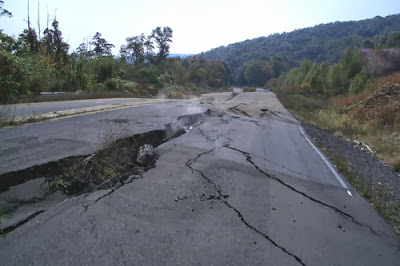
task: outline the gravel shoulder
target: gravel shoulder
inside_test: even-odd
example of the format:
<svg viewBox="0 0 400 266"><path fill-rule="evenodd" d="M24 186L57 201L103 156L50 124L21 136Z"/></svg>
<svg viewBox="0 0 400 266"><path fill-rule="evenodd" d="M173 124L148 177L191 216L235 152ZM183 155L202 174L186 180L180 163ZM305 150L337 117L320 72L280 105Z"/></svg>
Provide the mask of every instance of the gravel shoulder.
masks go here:
<svg viewBox="0 0 400 266"><path fill-rule="evenodd" d="M337 137L327 131L318 128L309 124L303 124L303 127L316 144L327 154L330 159L334 161L339 169L359 192L365 197L392 226L395 232L400 234L400 211L399 207L400 201L400 173L396 171L392 168L385 165L371 154L362 150L351 142Z"/></svg>

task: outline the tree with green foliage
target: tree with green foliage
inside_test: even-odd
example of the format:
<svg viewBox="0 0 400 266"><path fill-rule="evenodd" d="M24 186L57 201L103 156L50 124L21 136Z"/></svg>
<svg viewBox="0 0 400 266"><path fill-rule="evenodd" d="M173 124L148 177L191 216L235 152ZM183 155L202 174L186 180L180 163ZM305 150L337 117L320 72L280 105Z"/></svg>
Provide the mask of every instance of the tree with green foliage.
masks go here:
<svg viewBox="0 0 400 266"><path fill-rule="evenodd" d="M379 46L379 48L387 48L400 47L400 32L394 32L389 35L384 36L381 40L381 42Z"/></svg>
<svg viewBox="0 0 400 266"><path fill-rule="evenodd" d="M94 47L91 51L88 43L83 43L72 53L68 54L69 46L64 40L59 26L59 22L55 19L40 38L30 24L28 14L28 27L16 40L0 31L0 102L12 102L18 98L34 94L38 94L42 91L72 91L81 90L88 92L116 90L133 92L142 95L156 95L162 86L177 86L175 88L196 89L200 87L209 90L229 87L231 78L229 69L226 64L201 57L196 57L183 59L175 58L168 58L169 51L172 40L172 30L168 27L154 29L149 37L143 34L127 38L127 44L121 47L120 58L114 58L111 53L112 44L110 44L97 32L90 43Z"/></svg>
<svg viewBox="0 0 400 266"><path fill-rule="evenodd" d="M56 64L61 65L67 63L67 56L69 48L69 45L63 41L62 34L60 30L59 29L59 23L55 18L52 24L53 28L52 31L51 29L53 39L54 59L54 60Z"/></svg>
<svg viewBox="0 0 400 266"><path fill-rule="evenodd" d="M365 42L363 44L363 48L368 49L374 49L374 44L368 39L369 40L365 40Z"/></svg>
<svg viewBox="0 0 400 266"><path fill-rule="evenodd" d="M346 53L342 61L343 70L346 72L348 80L350 80L351 79L361 71L363 67L363 63L360 52L355 50L351 48L349 48L346 52Z"/></svg>
<svg viewBox="0 0 400 266"><path fill-rule="evenodd" d="M162 30L161 27L157 27L157 28L153 30L151 35L145 36L143 33L140 35L129 37L126 40L126 44L121 46L120 51L120 57L126 61L132 64L139 65L149 65L156 64L158 65L165 61L169 54L169 50L170 48L169 43L172 42L172 29L169 27L164 27ZM154 42L155 42L158 49L157 55L154 54L155 47Z"/></svg>
<svg viewBox="0 0 400 266"><path fill-rule="evenodd" d="M168 57L169 53L170 45L168 44L172 42L172 36L173 30L169 27L163 27L161 30L161 27L158 27L152 31L152 37L155 41L158 49L157 59L158 63L164 60Z"/></svg>
<svg viewBox="0 0 400 266"><path fill-rule="evenodd" d="M53 36L52 31L48 28L46 28L43 33L44 33L44 36L41 41L43 46L44 46L45 51L45 55L50 57L53 58L54 58L53 40Z"/></svg>
<svg viewBox="0 0 400 266"><path fill-rule="evenodd" d="M96 33L92 39L92 40L91 44L94 45L94 49L93 50L96 56L111 56L112 54L111 49L115 47L113 44L109 43L108 43L106 39L102 38L102 34L98 32L96 32Z"/></svg>
<svg viewBox="0 0 400 266"><path fill-rule="evenodd" d="M244 76L246 80L247 84L254 86L264 86L265 82L272 77L271 75L265 67L266 62L261 60L254 60L247 62L245 65Z"/></svg>
<svg viewBox="0 0 400 266"><path fill-rule="evenodd" d="M4 1L2 0L0 0L0 16L5 16L12 17L12 13L6 9L5 9L1 6L4 5Z"/></svg>
<svg viewBox="0 0 400 266"><path fill-rule="evenodd" d="M368 82L368 76L365 70L366 69L364 69L353 78L350 82L349 89L348 88L349 93L357 93L361 92L364 89Z"/></svg>
<svg viewBox="0 0 400 266"><path fill-rule="evenodd" d="M204 53L206 59L225 61L231 70L234 84L242 85L246 85L246 80L244 77L244 70L247 64L253 60L266 60L272 67L275 55L282 58L283 64L287 68L283 71L287 71L291 68L300 66L304 59L309 59L311 62L320 64L326 62L331 65L339 62L342 58L348 48L359 49L360 47L369 48L377 47L384 48L399 47L400 40L396 36L400 31L400 14L385 17L385 18L380 17L354 22L336 22L303 29L296 30L292 32L279 34L274 34L267 37L261 37L229 45L216 48ZM279 76L277 71L274 70L274 77Z"/></svg>
<svg viewBox="0 0 400 266"><path fill-rule="evenodd" d="M0 32L0 50L11 52L15 50L16 44L15 40L11 37L3 33L1 29Z"/></svg>
<svg viewBox="0 0 400 266"><path fill-rule="evenodd" d="M93 55L93 51L90 51L88 46L90 45L87 43L81 43L76 49L76 55L77 55L79 60L83 60L86 61L90 59Z"/></svg>
<svg viewBox="0 0 400 266"><path fill-rule="evenodd" d="M32 28L31 28L29 22L28 24L28 28L23 31L19 36L18 40L17 40L15 49L17 54L19 55L34 54L38 52L39 50L39 43L36 31Z"/></svg>
<svg viewBox="0 0 400 266"><path fill-rule="evenodd" d="M320 86L319 92L320 91L322 91L324 95L329 95L329 85L328 81L329 73L329 69L330 67L328 63L324 62L319 66L318 79L317 78L318 85L316 86Z"/></svg>
<svg viewBox="0 0 400 266"><path fill-rule="evenodd" d="M63 41L62 33L59 28L59 23L55 18L52 24L52 28L46 28L44 32L44 36L41 42L45 50L45 55L51 58L51 59L56 65L58 69L61 69L63 65L66 65L68 61L68 55L69 45Z"/></svg>
<svg viewBox="0 0 400 266"><path fill-rule="evenodd" d="M303 83L309 84L309 88L310 92L315 93L322 93L323 91L323 89L320 78L320 69L318 65L314 63L307 73L304 78Z"/></svg>
<svg viewBox="0 0 400 266"><path fill-rule="evenodd" d="M136 65L140 65L144 64L145 60L145 36L146 35L143 34L136 36L126 38L127 44L125 47L126 51L130 58L130 62L136 64Z"/></svg>
<svg viewBox="0 0 400 266"><path fill-rule="evenodd" d="M92 59L89 63L89 73L91 73L94 77L96 83L103 83L108 80L114 77L116 77L116 73L115 60L111 57L106 57L102 56L104 57L98 57L93 60Z"/></svg>
<svg viewBox="0 0 400 266"><path fill-rule="evenodd" d="M24 64L23 60L13 53L16 46L15 40L11 37L5 34L0 29L0 103L8 103L14 101L21 93L21 84L24 79ZM6 16L10 17L13 15L8 10L3 8L4 1L0 0L0 16Z"/></svg>
<svg viewBox="0 0 400 266"><path fill-rule="evenodd" d="M21 94L24 94L21 90L21 86L24 79L24 65L23 60L11 53L6 51L0 50L0 103L6 103L11 102L17 97Z"/></svg>
<svg viewBox="0 0 400 266"><path fill-rule="evenodd" d="M348 93L358 93L364 89L368 82L368 75L365 69L365 64L359 51L354 50L350 48L346 52L344 58L339 63L332 65L327 64L329 63L315 64L306 59L300 66L292 69L286 74L281 77L278 84L284 88L297 89L304 93L318 94L322 94L326 96L330 96Z"/></svg>
<svg viewBox="0 0 400 266"><path fill-rule="evenodd" d="M144 51L146 61L150 64L154 64L155 63L154 46L153 39L154 39L153 35L148 35L144 42L145 53Z"/></svg>

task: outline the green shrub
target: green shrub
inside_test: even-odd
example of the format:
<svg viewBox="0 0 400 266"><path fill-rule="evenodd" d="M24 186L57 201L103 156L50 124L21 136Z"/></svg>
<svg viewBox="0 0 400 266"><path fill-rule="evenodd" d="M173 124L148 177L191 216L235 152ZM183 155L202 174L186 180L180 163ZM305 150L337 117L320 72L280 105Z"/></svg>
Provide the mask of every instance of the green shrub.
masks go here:
<svg viewBox="0 0 400 266"><path fill-rule="evenodd" d="M90 92L99 92L106 91L106 88L105 84L101 83L95 83L97 84L92 85L90 89Z"/></svg>
<svg viewBox="0 0 400 266"><path fill-rule="evenodd" d="M368 82L368 77L366 72L364 71L363 71L359 73L350 81L349 92L354 94L360 92L364 89Z"/></svg>
<svg viewBox="0 0 400 266"><path fill-rule="evenodd" d="M11 101L19 95L24 94L21 84L23 83L24 73L24 65L23 60L12 54L8 52L2 51L0 50L0 103L6 103Z"/></svg>
<svg viewBox="0 0 400 266"><path fill-rule="evenodd" d="M243 91L244 92L255 92L256 90L256 88L254 87L244 86Z"/></svg>
<svg viewBox="0 0 400 266"><path fill-rule="evenodd" d="M148 67L140 70L139 73L138 79L139 83L144 84L151 84L155 86L157 88L161 88L163 84L162 83L161 79L159 77L159 71L154 67Z"/></svg>
<svg viewBox="0 0 400 266"><path fill-rule="evenodd" d="M121 89L122 85L121 87L121 82L119 78L114 78L110 79L104 82L104 84L107 90L113 91L117 91Z"/></svg>
<svg viewBox="0 0 400 266"><path fill-rule="evenodd" d="M121 81L121 90L124 91L130 92L134 93L138 91L137 90L136 83L131 81Z"/></svg>

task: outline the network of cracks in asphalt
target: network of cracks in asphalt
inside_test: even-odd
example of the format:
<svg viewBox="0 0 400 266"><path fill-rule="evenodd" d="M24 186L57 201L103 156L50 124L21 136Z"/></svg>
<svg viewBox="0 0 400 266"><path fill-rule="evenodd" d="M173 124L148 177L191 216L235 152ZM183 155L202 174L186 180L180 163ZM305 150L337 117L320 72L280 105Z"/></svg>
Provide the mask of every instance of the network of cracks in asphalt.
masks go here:
<svg viewBox="0 0 400 266"><path fill-rule="evenodd" d="M95 190L109 189L107 193L98 198L95 202L111 194L126 184L134 181L155 165L158 155L153 148L158 146L189 131L194 127L202 124L203 120L208 116L217 114L208 111L204 113L179 117L176 122L165 125L165 129L152 131L116 141L111 145L91 155L65 159L55 162L8 174L2 176L3 180L14 180L18 176L18 182L23 183L28 178L34 178L46 176L49 184L54 189L58 189L69 195L77 195ZM301 265L305 265L304 261L274 240L267 234L254 226L245 218L239 210L229 203L229 195L225 194L221 186L211 179L201 170L192 165L203 156L210 154L218 148L215 147L199 154L193 159L187 161L185 166L199 175L215 188L216 194L204 199L209 200L217 200L236 213L241 222L247 227L293 258ZM255 163L249 153L233 147L228 143L220 147L237 152L244 156L247 162L257 169L260 173L304 197L350 220L357 225L368 227L372 234L376 233L369 225L358 222L355 218L335 207L314 198L286 183L274 175L266 172ZM5 234L14 230L47 210L39 210L13 225L0 230L0 234ZM200 133L208 142L215 142L199 127ZM0 191L8 189L3 186ZM13 184L8 183L8 188Z"/></svg>
<svg viewBox="0 0 400 266"><path fill-rule="evenodd" d="M186 166L194 172L195 172L208 182L215 189L217 196L212 195L205 199L217 200L224 204L227 207L233 210L246 227L253 231L271 243L271 244L280 249L286 254L294 258L300 265L305 265L304 261L298 256L289 251L271 238L269 235L257 228L248 221L240 211L228 202L229 195L224 192L221 186L209 177L201 170L192 165L203 156L213 153L218 147L214 147L197 155L194 159L191 159L186 162ZM247 152L238 149L233 147L226 143L222 148L230 149L243 155L248 163L249 163L258 171L263 175L271 179L306 198L324 207L329 209L351 221L357 225L367 227L372 234L376 235L376 233L371 226L357 221L354 217L331 205L325 203L308 195L305 193L288 184L274 175L262 170L252 159L251 155ZM212 141L203 131L202 134L208 141Z"/></svg>
<svg viewBox="0 0 400 266"><path fill-rule="evenodd" d="M75 196L94 191L109 189L109 192L98 199L96 201L111 194L125 184L130 183L134 180L142 177L145 172L154 167L159 156L154 148L164 143L182 135L189 131L194 127L200 125L204 119L212 114L209 110L203 113L181 116L174 122L165 125L164 130L156 130L135 135L117 140L109 143L94 153L86 156L71 157L22 170L10 173L4 174L0 177L2 181L0 185L0 198L6 193L10 194L9 189L10 187L22 185L28 181L39 178L45 180L41 186L48 186L47 194L34 197L28 201L20 201L16 200L14 195L11 196L13 202L4 202L1 207L1 211L6 215L10 217L21 207L29 204L33 207L45 199L52 194L61 191L64 195L71 196ZM8 226L0 228L0 235L6 234L28 222L46 210L39 209L34 212L27 213L26 217Z"/></svg>

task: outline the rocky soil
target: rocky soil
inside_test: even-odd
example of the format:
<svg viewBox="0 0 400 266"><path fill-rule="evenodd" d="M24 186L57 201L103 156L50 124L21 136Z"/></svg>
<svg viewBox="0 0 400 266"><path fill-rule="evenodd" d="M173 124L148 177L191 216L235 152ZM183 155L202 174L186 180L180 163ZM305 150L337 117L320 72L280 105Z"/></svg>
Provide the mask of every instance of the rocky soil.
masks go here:
<svg viewBox="0 0 400 266"><path fill-rule="evenodd" d="M366 120L378 119L382 123L386 125L400 125L400 83L387 83L380 88L377 92L371 95L366 99L362 102L357 111L358 115Z"/></svg>
<svg viewBox="0 0 400 266"><path fill-rule="evenodd" d="M304 129L306 130L307 134L311 136L316 144L327 152L330 156L339 161L345 160L347 163L347 169L354 178L364 178L376 183L379 182L385 184L392 189L394 194L400 199L400 173L395 171L393 168L386 166L380 161L367 152L362 150L357 146L355 144L340 138L336 137L329 132L308 124L303 124Z"/></svg>
<svg viewBox="0 0 400 266"><path fill-rule="evenodd" d="M395 232L400 234L400 173L396 171L392 168L385 165L379 160L375 158L369 153L368 149L363 148L359 145L337 137L333 135L329 132L308 124L302 124L307 133L313 140L328 156L336 164L340 171L352 184L375 208L392 226Z"/></svg>

